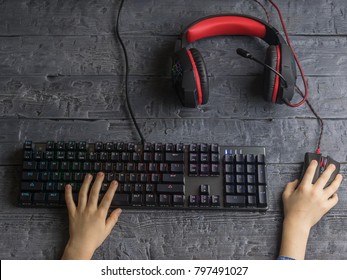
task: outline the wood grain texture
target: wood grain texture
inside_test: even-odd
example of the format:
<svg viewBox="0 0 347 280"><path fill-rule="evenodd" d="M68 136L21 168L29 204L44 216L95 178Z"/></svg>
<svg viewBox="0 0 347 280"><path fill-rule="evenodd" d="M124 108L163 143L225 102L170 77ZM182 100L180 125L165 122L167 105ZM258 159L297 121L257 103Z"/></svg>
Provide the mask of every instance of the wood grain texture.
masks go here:
<svg viewBox="0 0 347 280"><path fill-rule="evenodd" d="M0 77L0 116L8 118L73 119L109 120L116 119L123 119L127 112L122 77L118 76L66 76L51 78L40 76L15 76ZM287 118L312 118L313 114L306 105L294 109L287 106L271 104L263 100L263 81L260 76L222 77L218 76L210 77L210 98L208 104L199 109L192 109L183 107L172 88L172 80L167 77L132 76L129 80L129 98L136 117L141 119L152 118L162 118L179 119L183 118L258 119ZM346 118L347 97L345 93L347 86L347 78L342 76L324 76L320 77L309 77L308 82L310 90L310 101L322 117L328 119L339 119Z"/></svg>
<svg viewBox="0 0 347 280"><path fill-rule="evenodd" d="M5 37L1 38L0 57L0 72L6 76L29 75L37 75L47 77L63 75L122 75L124 71L123 65L124 61L120 50L120 46L113 35L87 36L33 36ZM209 76L248 75L261 75L263 71L262 67L237 55L236 48L243 48L249 51L256 57L262 60L265 56L267 45L256 38L229 36L202 40L189 45L200 50L205 62ZM306 75L311 76L345 76L347 68L347 52L346 48L347 40L346 36L296 36L291 39ZM130 75L161 76L171 76L171 57L174 51L175 37L169 36L157 36L127 35L123 37L128 54Z"/></svg>
<svg viewBox="0 0 347 280"><path fill-rule="evenodd" d="M17 35L85 35L112 34L119 1L113 0L89 1L58 1L2 0L0 4L0 35L12 36ZM254 0L235 0L231 1L219 0L210 1L206 0L193 1L179 0L175 1L167 0L153 0L144 2L143 0L132 0L125 3L121 19L122 31L128 33L175 35L183 28L195 20L208 15L224 13L234 13L251 15L266 20L265 13ZM345 24L347 10L344 0L336 0L332 1L324 0L309 0L287 1L281 0L276 2L279 6L284 16L288 31L292 34L310 35L314 34L347 35L347 28ZM280 24L275 9L265 1L261 1L269 12L271 24L279 28ZM15 17L20 17L20 21L13 21ZM291 17L295 15L295 20Z"/></svg>
<svg viewBox="0 0 347 280"><path fill-rule="evenodd" d="M234 54L237 47L245 48L261 60L264 56L267 46L258 39L246 37L222 37L203 40L190 45L201 50L209 73L210 99L207 105L195 110L183 108L173 92L170 77L170 61L176 37L190 22L207 15L225 13L242 13L265 19L265 13L254 0L199 0L194 1L182 0L126 0L120 20L120 32L128 51L130 71L129 82L129 97L142 132L148 142L203 142L224 144L265 146L267 151L269 192L269 210L265 213L249 213L209 211L147 211L125 210L110 236L94 255L94 259L273 259L277 257L281 235L282 211L281 194L286 183L300 176L304 153L315 149L319 126L306 105L296 109L265 103L262 98L262 67ZM115 0L85 1L79 0L0 0L0 179L0 259L56 259L61 257L68 235L68 223L66 209L47 209L19 208L17 204L22 162L21 148L24 140L43 141L51 140L122 141L139 141L126 106L123 86L124 58L114 34L115 22L119 1ZM293 44L306 74L310 90L310 101L326 122L321 150L341 162L341 173L347 177L347 94L347 33L345 0L306 0L290 1L278 0ZM343 182L339 191L339 203L311 231L306 257L310 259L347 259L347 194L344 190L347 185ZM276 12L266 1L261 1L269 12L272 24L282 32Z"/></svg>

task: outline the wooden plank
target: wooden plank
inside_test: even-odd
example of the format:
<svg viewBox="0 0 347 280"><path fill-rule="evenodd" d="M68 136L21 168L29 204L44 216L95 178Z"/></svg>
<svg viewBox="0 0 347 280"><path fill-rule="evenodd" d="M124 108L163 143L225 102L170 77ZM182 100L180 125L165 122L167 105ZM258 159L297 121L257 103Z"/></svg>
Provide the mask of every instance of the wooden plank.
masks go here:
<svg viewBox="0 0 347 280"><path fill-rule="evenodd" d="M33 36L26 36L22 37L6 37L1 39L0 46L1 51L0 54L0 73L3 75L26 75L31 74L35 75L40 74L46 76L53 76L61 74L68 75L85 74L92 73L97 75L108 74L122 74L123 61L121 55L119 45L115 45L115 41L113 36L83 36L71 37Z"/></svg>
<svg viewBox="0 0 347 280"><path fill-rule="evenodd" d="M123 89L123 78L119 76L67 76L47 79L41 76L0 77L0 116L4 118L13 117L29 118L70 119L123 119L128 116ZM209 78L210 88L210 99L207 105L203 106L199 109L184 108L172 88L172 80L168 77L156 77L130 76L129 81L129 98L136 118L228 118L248 119L297 118L312 118L313 114L306 105L294 109L285 105L274 105L263 100L262 77L249 76L222 76ZM309 98L312 104L321 117L332 119L346 118L347 97L345 93L347 86L347 77L324 77L309 77L308 82L310 90ZM299 100L298 94L295 100Z"/></svg>
<svg viewBox="0 0 347 280"><path fill-rule="evenodd" d="M29 4L24 0L6 0L0 2L0 36L33 35L85 35L112 34L113 30L119 1L110 0L92 1L62 1L55 0L47 2L33 2ZM142 0L125 1L120 23L122 32L144 34L165 34L176 35L185 27L196 19L209 15L227 13L247 14L266 20L265 13L255 1L232 0L234 1L215 0L212 4L209 0L190 1L188 10L186 1L157 0L144 3ZM345 24L346 8L344 0L327 1L323 0L312 1L306 0L285 3L278 1L279 6L283 14L289 34L316 34L329 35L334 34L343 35L347 34L347 28ZM262 1L268 11L272 24L281 30L277 13L267 1Z"/></svg>
<svg viewBox="0 0 347 280"><path fill-rule="evenodd" d="M303 161L304 154L309 151L314 152L318 134L317 120L302 119L241 120L235 119L212 119L143 119L137 120L147 142L177 143L181 142L185 143L198 142L214 143L244 146L263 146L267 148L267 158L269 163L298 163ZM97 141L122 141L126 142L139 141L138 136L130 120L94 121L76 121L70 120L62 121L46 120L12 119L0 121L0 131L6 131L0 140L0 163L5 164L21 164L20 150L25 139L30 139L37 142L56 141L61 140L65 141L72 140L79 141L84 140L93 143ZM325 120L325 136L321 145L322 152L330 155L336 160L342 163L347 163L347 149L345 133L347 124L345 120ZM334 135L334 137L327 136Z"/></svg>
<svg viewBox="0 0 347 280"><path fill-rule="evenodd" d="M46 76L69 75L122 75L124 71L124 60L119 46L112 35L104 35L100 36L41 36L3 37L0 42L0 72L1 76L34 75ZM244 59L236 54L236 49L240 47L249 51L256 57L263 61L267 46L258 39L246 37L221 37L203 40L190 45L200 50L205 61L209 75L213 76L236 75L258 75L263 72L262 67L249 60ZM328 36L297 36L292 38L292 42L305 72L309 76L314 75L345 76L347 69L347 37ZM171 76L171 59L174 49L175 38L170 36L133 36L127 35L124 39L128 54L130 71L130 75L148 75Z"/></svg>

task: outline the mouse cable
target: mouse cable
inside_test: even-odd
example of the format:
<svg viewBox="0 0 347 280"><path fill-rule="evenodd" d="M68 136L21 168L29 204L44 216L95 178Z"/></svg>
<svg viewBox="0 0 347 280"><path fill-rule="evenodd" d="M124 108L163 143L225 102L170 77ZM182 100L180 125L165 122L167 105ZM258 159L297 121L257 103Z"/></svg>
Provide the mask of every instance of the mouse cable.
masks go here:
<svg viewBox="0 0 347 280"><path fill-rule="evenodd" d="M318 138L316 150L316 154L321 154L320 147L324 129L324 124L323 120L318 114L313 107L307 98L307 96L305 99L305 95L297 85L295 85L295 89L305 100L309 108L313 114L314 114L317 119L319 123L320 129L319 137ZM275 8L278 14L281 21L281 24L285 34L288 44L291 48L298 66L301 73L305 88L305 92L307 93L308 92L308 88L304 74L302 69L298 61L298 59L290 42L290 41L284 22L282 15L278 7L272 0L268 0ZM266 14L268 23L270 23L270 21L267 10L266 9L261 3L256 0L252 0L256 2L262 7ZM286 104L289 105L290 107L290 104Z"/></svg>
<svg viewBox="0 0 347 280"><path fill-rule="evenodd" d="M324 128L324 124L323 120L318 114L313 107L309 101L310 100L306 100L306 102L310 109L317 119L319 121L320 125L320 132L319 136L316 150L316 154L321 154L320 147L322 137ZM295 89L296 89L298 93L300 93L301 96L304 96L303 92L300 89L297 85L295 85Z"/></svg>
<svg viewBox="0 0 347 280"><path fill-rule="evenodd" d="M117 38L119 41L123 52L125 64L124 86L125 95L126 99L127 107L132 119L134 125L137 131L139 136L140 136L142 145L144 145L145 141L145 140L140 130L136 120L133 113L129 99L128 90L128 84L129 66L127 52L124 44L120 36L119 31L119 20L121 12L124 2L124 0L121 0L120 6L119 6L115 29Z"/></svg>
<svg viewBox="0 0 347 280"><path fill-rule="evenodd" d="M294 58L301 74L301 75L305 90L305 93L302 100L298 103L294 104L287 102L285 103L291 107L297 107L303 104L307 100L309 91L308 90L308 85L302 68L298 58L291 44L288 34L283 18L282 14L279 8L272 0L268 0L271 4L276 10L280 19L281 24L286 38L287 43L291 49L294 56Z"/></svg>

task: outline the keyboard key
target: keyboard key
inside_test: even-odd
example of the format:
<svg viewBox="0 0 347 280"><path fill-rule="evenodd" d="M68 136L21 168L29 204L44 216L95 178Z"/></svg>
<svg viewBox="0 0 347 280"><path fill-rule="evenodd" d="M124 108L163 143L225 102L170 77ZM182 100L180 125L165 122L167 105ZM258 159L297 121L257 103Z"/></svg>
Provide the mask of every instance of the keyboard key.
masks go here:
<svg viewBox="0 0 347 280"><path fill-rule="evenodd" d="M164 183L182 183L183 185L184 181L184 177L183 174L163 174L162 181Z"/></svg>
<svg viewBox="0 0 347 280"><path fill-rule="evenodd" d="M145 202L146 206L156 206L156 196L153 194L146 194L145 198Z"/></svg>
<svg viewBox="0 0 347 280"><path fill-rule="evenodd" d="M188 205L191 207L195 207L199 206L199 196L197 195L190 195L188 201Z"/></svg>
<svg viewBox="0 0 347 280"><path fill-rule="evenodd" d="M173 195L173 205L176 206L183 206L184 204L185 199L184 195Z"/></svg>
<svg viewBox="0 0 347 280"><path fill-rule="evenodd" d="M257 173L258 183L261 184L265 184L265 166L263 165L258 165L258 169L257 167L258 171Z"/></svg>
<svg viewBox="0 0 347 280"><path fill-rule="evenodd" d="M58 193L48 193L47 198L48 203L53 204L59 204L60 202L60 194Z"/></svg>
<svg viewBox="0 0 347 280"><path fill-rule="evenodd" d="M168 153L168 151L165 155L165 158L167 162L183 162L184 160L184 154L182 153Z"/></svg>
<svg viewBox="0 0 347 280"><path fill-rule="evenodd" d="M35 170L37 166L37 162L35 161L24 161L23 164L23 170Z"/></svg>
<svg viewBox="0 0 347 280"><path fill-rule="evenodd" d="M184 194L185 192L185 186L181 184L158 184L157 187L157 193L169 193Z"/></svg>
<svg viewBox="0 0 347 280"><path fill-rule="evenodd" d="M23 148L25 150L31 150L32 148L32 141L28 140L27 139L24 143Z"/></svg>
<svg viewBox="0 0 347 280"><path fill-rule="evenodd" d="M237 195L226 195L225 198L225 204L224 202L225 207L236 206L245 206L246 200L245 201L245 196Z"/></svg>
<svg viewBox="0 0 347 280"><path fill-rule="evenodd" d="M267 196L266 189L267 187L263 185L260 185L258 189L258 203L259 207L267 207Z"/></svg>
<svg viewBox="0 0 347 280"><path fill-rule="evenodd" d="M203 185L200 185L200 194L202 194L209 195L210 193L210 186L205 184L201 184Z"/></svg>
<svg viewBox="0 0 347 280"><path fill-rule="evenodd" d="M170 171L173 173L184 173L184 165L179 163L173 163L171 164L170 165Z"/></svg>
<svg viewBox="0 0 347 280"><path fill-rule="evenodd" d="M211 198L211 206L215 207L219 207L220 205L220 199L219 195L212 195Z"/></svg>
<svg viewBox="0 0 347 280"><path fill-rule="evenodd" d="M39 178L39 173L37 172L28 171L24 171L23 173L22 171L22 180L25 181L37 181Z"/></svg>
<svg viewBox="0 0 347 280"><path fill-rule="evenodd" d="M160 194L159 197L159 205L162 206L170 206L171 202L171 195L164 194Z"/></svg>
<svg viewBox="0 0 347 280"><path fill-rule="evenodd" d="M116 193L112 201L111 205L116 207L121 206L126 206L130 205L130 198L129 194L123 194L125 193L119 194L121 193Z"/></svg>
<svg viewBox="0 0 347 280"><path fill-rule="evenodd" d="M252 195L248 195L247 198L247 205L252 206L256 206L256 196Z"/></svg>
<svg viewBox="0 0 347 280"><path fill-rule="evenodd" d="M28 192L22 192L21 191L19 200L21 204L27 204L31 205L32 201L32 193Z"/></svg>
<svg viewBox="0 0 347 280"><path fill-rule="evenodd" d="M210 204L210 196L208 195L200 195L200 206L203 207L208 207Z"/></svg>
<svg viewBox="0 0 347 280"><path fill-rule="evenodd" d="M44 203L46 202L46 193L40 192L36 192L38 193L34 193L33 196L33 202L37 204Z"/></svg>
<svg viewBox="0 0 347 280"><path fill-rule="evenodd" d="M24 191L43 191L43 183L41 182L22 182L21 186L21 190Z"/></svg>
<svg viewBox="0 0 347 280"><path fill-rule="evenodd" d="M132 194L131 199L131 200L132 205L138 206L142 206L143 202L142 199L142 194Z"/></svg>
<svg viewBox="0 0 347 280"><path fill-rule="evenodd" d="M228 194L234 194L236 191L236 189L234 185L227 184L229 185L225 185L225 193Z"/></svg>

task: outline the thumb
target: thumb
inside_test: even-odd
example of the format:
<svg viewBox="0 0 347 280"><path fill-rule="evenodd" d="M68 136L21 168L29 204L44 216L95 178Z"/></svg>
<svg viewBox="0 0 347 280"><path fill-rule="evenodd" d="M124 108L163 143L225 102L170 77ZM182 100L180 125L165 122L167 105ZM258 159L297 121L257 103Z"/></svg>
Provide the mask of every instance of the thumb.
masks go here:
<svg viewBox="0 0 347 280"><path fill-rule="evenodd" d="M295 190L299 182L299 180L297 179L293 181L288 183L285 188L283 194L283 199L284 199L290 196Z"/></svg>
<svg viewBox="0 0 347 280"><path fill-rule="evenodd" d="M115 225L118 221L120 215L122 211L122 209L118 208L114 210L113 210L108 218L107 217L106 224L106 228L108 232L112 232L111 231Z"/></svg>

